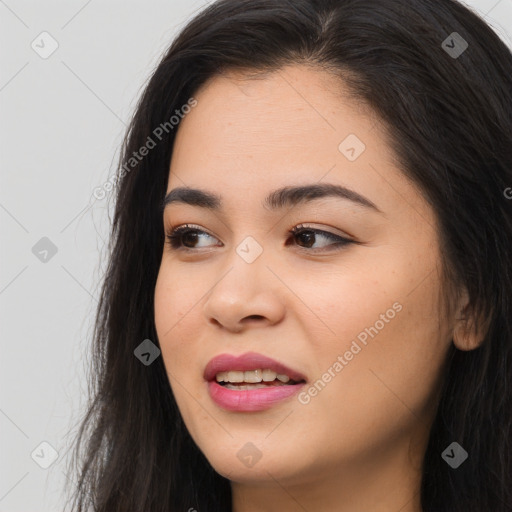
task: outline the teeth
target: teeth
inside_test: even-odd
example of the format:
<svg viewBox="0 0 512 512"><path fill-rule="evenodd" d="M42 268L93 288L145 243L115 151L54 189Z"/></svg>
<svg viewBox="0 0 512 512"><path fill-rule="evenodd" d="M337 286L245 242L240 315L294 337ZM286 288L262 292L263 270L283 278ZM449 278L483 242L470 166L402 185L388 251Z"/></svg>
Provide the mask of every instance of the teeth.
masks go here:
<svg viewBox="0 0 512 512"><path fill-rule="evenodd" d="M263 381L268 382L270 382L276 379L277 375L277 373L271 370L267 369L262 371L262 377Z"/></svg>
<svg viewBox="0 0 512 512"><path fill-rule="evenodd" d="M216 381L219 382L241 383L243 382L253 384L257 384L262 382L271 382L277 379L281 382L286 383L290 381L290 377L284 374L278 374L274 371L269 369L256 369L258 370L244 371L230 371L218 372L216 375ZM237 389L240 389L244 386L238 386ZM261 386L265 387L267 386L263 385Z"/></svg>
<svg viewBox="0 0 512 512"><path fill-rule="evenodd" d="M244 374L244 381L248 383L260 383L262 380L262 370L257 370L249 371L245 371Z"/></svg>
<svg viewBox="0 0 512 512"><path fill-rule="evenodd" d="M244 380L244 372L240 371L229 371L228 374L228 381L234 383L243 382Z"/></svg>

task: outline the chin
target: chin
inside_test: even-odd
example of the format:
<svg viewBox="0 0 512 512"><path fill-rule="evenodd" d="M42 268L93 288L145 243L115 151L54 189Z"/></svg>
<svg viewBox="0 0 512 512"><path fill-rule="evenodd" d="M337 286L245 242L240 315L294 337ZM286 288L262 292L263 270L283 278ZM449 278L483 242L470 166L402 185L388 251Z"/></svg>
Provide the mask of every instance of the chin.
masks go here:
<svg viewBox="0 0 512 512"><path fill-rule="evenodd" d="M313 461L309 461L303 457L297 458L303 451L296 448L297 443L286 447L281 439L276 443L247 441L247 437L242 440L234 438L228 443L209 446L202 451L215 471L229 480L239 482L265 482L277 480L284 481L302 480L312 468Z"/></svg>

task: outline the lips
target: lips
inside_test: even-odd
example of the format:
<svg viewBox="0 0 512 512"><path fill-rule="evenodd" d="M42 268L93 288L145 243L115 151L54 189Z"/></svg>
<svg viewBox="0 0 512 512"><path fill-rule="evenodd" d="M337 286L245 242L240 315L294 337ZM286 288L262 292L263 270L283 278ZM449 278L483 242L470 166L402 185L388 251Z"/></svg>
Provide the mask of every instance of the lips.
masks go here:
<svg viewBox="0 0 512 512"><path fill-rule="evenodd" d="M277 405L297 394L305 384L305 376L298 371L270 358L254 352L250 352L237 356L225 354L214 357L206 366L203 375L208 393L212 401L219 407L225 410L238 413L264 411ZM278 378L272 382L268 382L258 384L236 385L232 384L218 383L216 378L226 372L230 378L238 382L243 373L253 372L260 369L264 373L278 375L285 380L289 377L290 381L280 382Z"/></svg>
<svg viewBox="0 0 512 512"><path fill-rule="evenodd" d="M258 353L253 352L249 352L238 356L227 354L222 354L213 358L209 362L205 368L203 376L206 381L214 381L217 373L231 371L248 371L262 369L269 369L274 371L278 374L283 374L289 376L291 380L297 382L306 381L305 376L299 372L277 361Z"/></svg>

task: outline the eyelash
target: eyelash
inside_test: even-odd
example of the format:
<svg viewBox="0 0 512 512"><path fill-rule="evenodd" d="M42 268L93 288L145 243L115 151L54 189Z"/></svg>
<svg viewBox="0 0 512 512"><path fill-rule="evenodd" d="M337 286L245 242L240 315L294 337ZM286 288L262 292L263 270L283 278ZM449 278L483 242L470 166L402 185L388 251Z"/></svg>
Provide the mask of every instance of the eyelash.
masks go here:
<svg viewBox="0 0 512 512"><path fill-rule="evenodd" d="M289 234L295 237L303 233L310 232L316 235L321 235L334 241L330 248L323 248L311 249L298 246L301 250L314 253L316 252L335 251L343 249L346 245L358 243L356 241L334 234L330 232L308 227L300 224L289 231ZM213 236L198 227L191 224L186 224L170 230L166 232L166 240L169 245L171 250L190 252L198 251L198 249L183 247L181 241L181 237L185 234L195 232L205 234L213 238Z"/></svg>

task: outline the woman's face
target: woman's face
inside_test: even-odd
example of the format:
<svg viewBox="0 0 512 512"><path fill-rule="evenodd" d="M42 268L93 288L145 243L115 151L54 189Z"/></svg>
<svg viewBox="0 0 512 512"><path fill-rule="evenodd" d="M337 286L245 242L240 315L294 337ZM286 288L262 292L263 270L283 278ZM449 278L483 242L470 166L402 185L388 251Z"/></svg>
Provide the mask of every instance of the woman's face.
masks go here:
<svg viewBox="0 0 512 512"><path fill-rule="evenodd" d="M345 95L338 81L321 71L301 66L289 66L263 79L243 80L243 74L214 78L194 96L199 103L181 122L174 146L167 192L185 187L218 197L218 205L192 194L169 203L162 218L165 231L190 223L193 230L165 244L155 292L155 324L171 388L190 434L216 471L237 483L272 481L301 485L345 472L347 479L383 469L403 473L404 480L418 474L453 325L438 314L441 285L441 262L434 214L420 194L395 165L378 120ZM285 190L329 185L339 187L340 194L290 193ZM239 362L223 358L208 363L220 355L244 356ZM218 376L232 383L217 384L216 373L234 371ZM291 385L286 379L305 382Z"/></svg>

